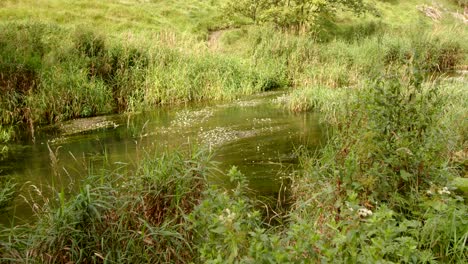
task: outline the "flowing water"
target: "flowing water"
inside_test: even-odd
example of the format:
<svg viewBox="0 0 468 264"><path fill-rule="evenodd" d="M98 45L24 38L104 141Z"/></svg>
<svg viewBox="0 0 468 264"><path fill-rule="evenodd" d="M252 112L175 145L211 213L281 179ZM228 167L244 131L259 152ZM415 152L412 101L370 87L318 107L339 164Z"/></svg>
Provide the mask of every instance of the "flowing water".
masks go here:
<svg viewBox="0 0 468 264"><path fill-rule="evenodd" d="M145 149L154 149L158 151L182 149L190 144L196 144L210 148L214 153L214 160L218 162L222 171L226 171L232 166L236 166L249 179L249 186L259 196L275 196L287 177L297 165L296 149L302 146L312 149L318 147L322 139L317 116L313 113L293 114L281 109L275 102L282 94L278 92L271 92L220 105L195 105L168 109L160 108L154 111L136 114L106 116L70 121L56 127L53 132L43 132L37 135L35 143L27 143L15 146L9 158L0 162L0 177L14 177L21 186L21 194L7 212L0 215L0 224L20 223L32 217L33 201L38 201L47 197L51 185L58 189L76 185L90 167L99 168L104 163L116 166L130 166L140 159ZM211 179L218 184L228 181L221 174Z"/></svg>

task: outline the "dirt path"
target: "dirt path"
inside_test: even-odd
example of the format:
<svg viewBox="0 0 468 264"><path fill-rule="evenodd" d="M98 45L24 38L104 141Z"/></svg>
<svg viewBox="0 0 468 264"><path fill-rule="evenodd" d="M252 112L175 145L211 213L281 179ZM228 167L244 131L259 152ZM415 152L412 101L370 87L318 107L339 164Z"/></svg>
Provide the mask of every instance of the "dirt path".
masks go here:
<svg viewBox="0 0 468 264"><path fill-rule="evenodd" d="M223 34L224 33L230 30L228 29L220 29L222 30L211 31L209 34L207 42L209 49L214 51L219 50L220 46L220 39Z"/></svg>

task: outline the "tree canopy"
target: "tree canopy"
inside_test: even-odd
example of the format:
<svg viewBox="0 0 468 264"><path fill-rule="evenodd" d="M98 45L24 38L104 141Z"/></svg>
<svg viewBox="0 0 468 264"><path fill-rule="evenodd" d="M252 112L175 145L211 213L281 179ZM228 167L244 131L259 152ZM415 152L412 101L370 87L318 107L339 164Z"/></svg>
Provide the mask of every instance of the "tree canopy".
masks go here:
<svg viewBox="0 0 468 264"><path fill-rule="evenodd" d="M361 14L369 10L371 7L362 0L229 0L225 6L225 12L229 15L236 15L251 19L253 23L261 23L270 22L281 28L298 29L312 28L317 24L319 20L326 18L330 19L335 15L338 10L348 10L357 14Z"/></svg>

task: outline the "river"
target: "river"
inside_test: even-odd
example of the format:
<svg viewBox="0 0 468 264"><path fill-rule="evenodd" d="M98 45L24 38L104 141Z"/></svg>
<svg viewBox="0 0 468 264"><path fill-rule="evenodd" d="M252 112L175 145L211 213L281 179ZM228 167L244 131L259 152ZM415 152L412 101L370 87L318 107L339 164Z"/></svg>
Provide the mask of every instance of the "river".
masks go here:
<svg viewBox="0 0 468 264"><path fill-rule="evenodd" d="M21 189L12 206L1 215L0 224L9 225L31 221L33 214L32 207L54 196L52 190L67 190L70 194L79 185L80 179L92 170L98 171L105 163L116 167L131 166L142 157L144 151L182 150L192 143L209 148L214 154L213 158L222 171L226 171L232 166L236 166L249 179L249 186L258 196L275 196L284 183L284 179L296 169L298 161L296 151L300 146L314 150L324 141L317 114L311 113L293 114L279 107L277 101L283 94L279 92L268 92L227 103L217 104L198 104L168 108L160 108L147 112L96 117L69 121L37 133L35 143L25 142L9 147L12 151L7 159L0 162L0 177L14 177ZM212 179L217 185L227 181L221 173Z"/></svg>

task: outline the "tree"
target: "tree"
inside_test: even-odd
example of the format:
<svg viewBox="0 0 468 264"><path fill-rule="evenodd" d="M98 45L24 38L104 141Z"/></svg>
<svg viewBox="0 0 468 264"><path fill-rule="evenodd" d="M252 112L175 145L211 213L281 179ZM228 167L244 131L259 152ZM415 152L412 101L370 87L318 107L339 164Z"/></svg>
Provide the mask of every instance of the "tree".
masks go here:
<svg viewBox="0 0 468 264"><path fill-rule="evenodd" d="M246 17L252 19L254 23L261 23L270 22L281 28L297 30L306 28L310 29L317 25L319 20L332 18L338 10L349 10L357 14L364 13L371 8L362 0L256 0L228 0L225 11L230 15L234 14Z"/></svg>
<svg viewBox="0 0 468 264"><path fill-rule="evenodd" d="M226 4L223 11L229 15L235 14L251 19L254 23L258 23L260 14L262 14L269 5L270 0L229 0Z"/></svg>

